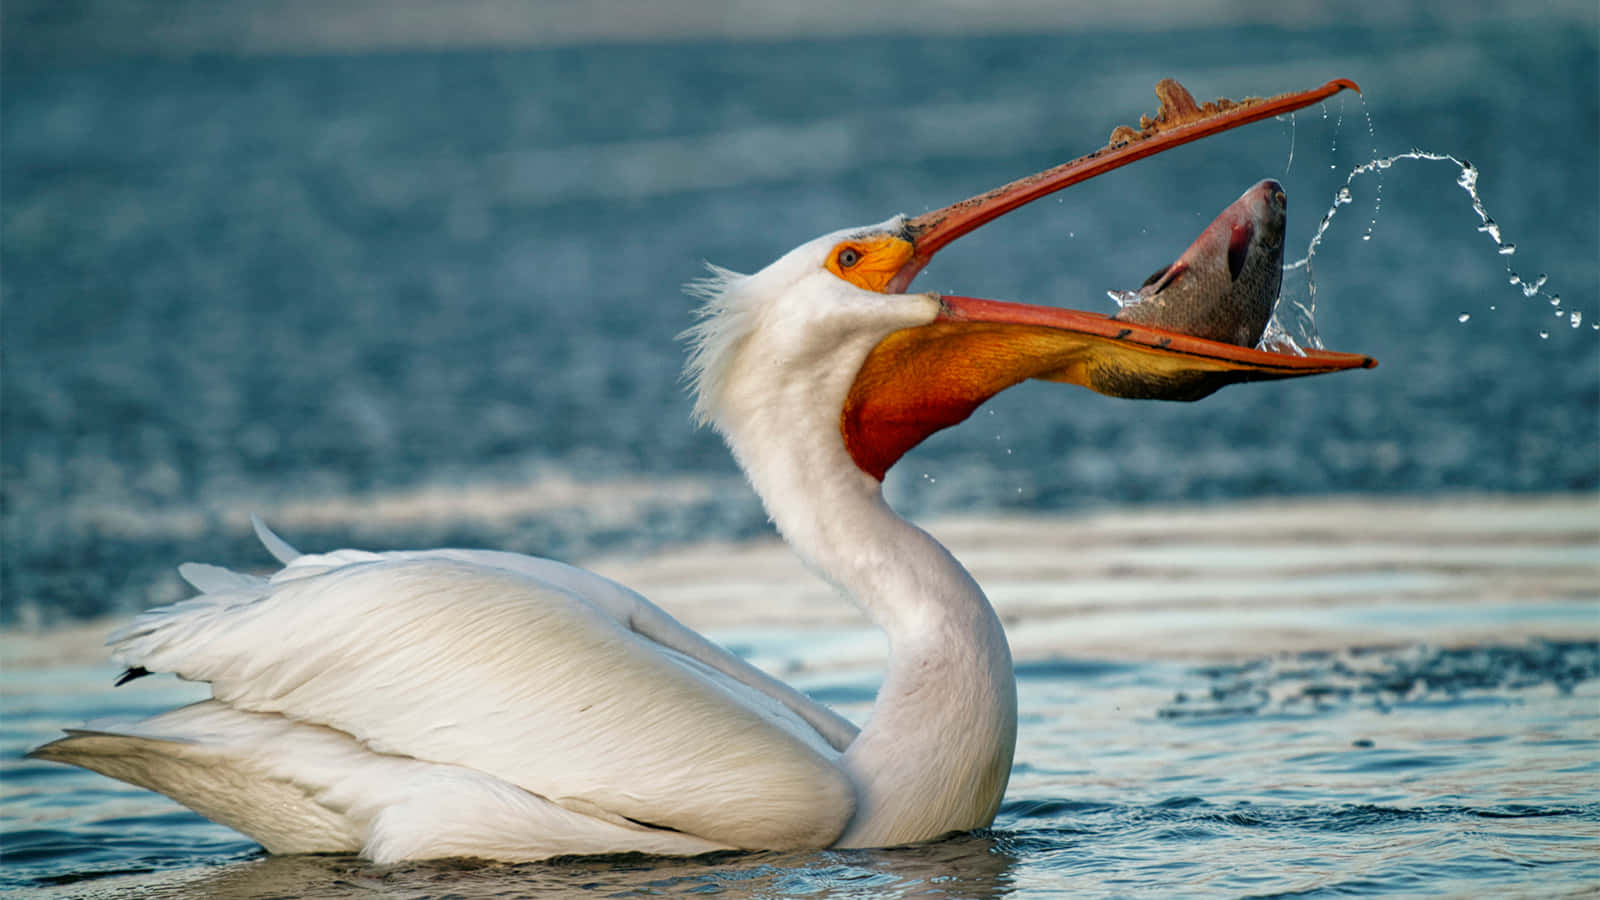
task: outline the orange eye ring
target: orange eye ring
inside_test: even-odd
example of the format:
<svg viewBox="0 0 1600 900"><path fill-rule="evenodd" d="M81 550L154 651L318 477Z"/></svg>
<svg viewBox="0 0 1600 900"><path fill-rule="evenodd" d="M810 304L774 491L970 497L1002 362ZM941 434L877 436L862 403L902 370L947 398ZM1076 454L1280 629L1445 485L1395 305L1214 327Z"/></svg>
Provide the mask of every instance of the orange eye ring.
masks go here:
<svg viewBox="0 0 1600 900"><path fill-rule="evenodd" d="M840 278L860 288L876 292L884 291L890 280L911 258L914 248L909 241L894 235L884 235L850 239L834 246L825 262L826 268Z"/></svg>

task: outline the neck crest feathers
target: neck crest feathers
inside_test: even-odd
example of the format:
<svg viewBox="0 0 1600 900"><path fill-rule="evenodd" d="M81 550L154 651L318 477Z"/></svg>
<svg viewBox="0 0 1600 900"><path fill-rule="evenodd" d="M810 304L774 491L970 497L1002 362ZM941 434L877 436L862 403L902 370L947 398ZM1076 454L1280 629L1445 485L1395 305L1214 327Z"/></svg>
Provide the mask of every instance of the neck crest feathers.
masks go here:
<svg viewBox="0 0 1600 900"><path fill-rule="evenodd" d="M727 373L740 345L753 326L754 314L749 303L743 301L742 290L751 277L707 262L707 275L685 285L684 292L703 301L695 313L696 322L678 336L690 346L683 377L695 398L693 417L697 425L714 425L719 395L726 382Z"/></svg>

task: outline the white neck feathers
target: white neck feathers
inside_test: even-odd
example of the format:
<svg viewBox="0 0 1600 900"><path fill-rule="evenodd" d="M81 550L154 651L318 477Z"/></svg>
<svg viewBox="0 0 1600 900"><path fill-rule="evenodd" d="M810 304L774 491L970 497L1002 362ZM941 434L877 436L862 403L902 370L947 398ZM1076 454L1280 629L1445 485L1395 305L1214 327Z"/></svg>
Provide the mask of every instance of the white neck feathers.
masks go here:
<svg viewBox="0 0 1600 900"><path fill-rule="evenodd" d="M809 565L859 606L889 636L891 659L872 717L842 760L858 785L858 811L840 846L881 846L924 839L991 823L1009 775L1016 728L1015 686L1004 631L982 591L955 559L929 535L897 516L883 499L879 482L854 465L840 431L840 410L863 359L889 332L932 320L938 300L922 295L885 295L856 290L822 270L823 280L783 271L787 291L765 295L761 288L790 258L786 257L754 277L718 271L700 287L708 300L701 322L688 333L695 344L688 371L697 391L696 417L713 423L724 436L783 536Z"/></svg>

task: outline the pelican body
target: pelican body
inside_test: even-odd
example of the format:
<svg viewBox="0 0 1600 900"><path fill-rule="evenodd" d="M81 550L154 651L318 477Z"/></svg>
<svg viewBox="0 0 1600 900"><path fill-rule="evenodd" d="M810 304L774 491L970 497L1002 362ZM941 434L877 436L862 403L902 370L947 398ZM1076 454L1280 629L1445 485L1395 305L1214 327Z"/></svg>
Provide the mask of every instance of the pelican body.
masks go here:
<svg viewBox="0 0 1600 900"><path fill-rule="evenodd" d="M929 434L960 421L994 393L1028 378L1074 383L1117 396L1194 400L1234 381L1294 377L1374 364L1355 354L1278 355L1071 310L905 291L940 246L1030 200L1156 151L1321 100L1352 83L1339 81L1311 91L1194 112L1163 97L1163 117L1100 152L938 211L820 236L749 276L718 270L695 289L706 303L689 334L696 417L722 434L786 541L889 636L886 677L867 723L859 727L689 629L629 588L562 562L488 550L300 553L257 522L258 534L282 567L266 578L190 563L179 570L199 595L140 615L109 639L126 678L164 671L211 685L211 699L135 722L95 722L33 752L158 791L278 853L357 852L378 861L460 856L513 861L596 853L692 854L727 848L873 847L910 843L991 824L1010 773L1017 726L1016 692L1006 635L984 593L948 550L886 505L880 483L889 466Z"/></svg>

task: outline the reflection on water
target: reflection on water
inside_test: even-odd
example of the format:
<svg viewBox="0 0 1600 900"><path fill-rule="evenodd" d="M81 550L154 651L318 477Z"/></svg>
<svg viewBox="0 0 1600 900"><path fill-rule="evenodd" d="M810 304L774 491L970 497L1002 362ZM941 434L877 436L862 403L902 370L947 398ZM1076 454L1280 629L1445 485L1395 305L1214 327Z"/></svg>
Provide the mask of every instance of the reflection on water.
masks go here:
<svg viewBox="0 0 1600 900"><path fill-rule="evenodd" d="M182 870L157 876L112 878L99 885L79 883L71 887L82 896L311 897L386 895L472 898L582 891L601 896L644 894L730 894L753 897L811 896L862 897L945 896L975 898L999 897L1011 893L1010 869L1018 859L999 836L984 834L956 836L930 844L898 849L804 853L723 853L685 859L666 859L634 855L572 859L532 864L489 864L462 860L377 866L350 856L256 857L218 868Z"/></svg>
<svg viewBox="0 0 1600 900"><path fill-rule="evenodd" d="M5 672L4 689L42 699L8 718L3 736L6 865L0 885L74 897L487 896L562 890L610 895L712 893L737 896L954 897L1044 896L1058 891L1255 894L1308 890L1485 894L1501 886L1577 887L1600 880L1599 644L1538 642L1527 645L1306 654L1220 667L1047 658L1018 665L1021 731L1011 788L994 829L909 848L805 853L723 853L688 859L596 857L509 866L453 861L376 866L353 857L266 857L249 842L158 797L72 768L19 760L20 753L86 716L141 713L192 697L195 687L154 680L142 693L107 692L112 667ZM872 679L840 676L819 691L858 721L870 706Z"/></svg>

